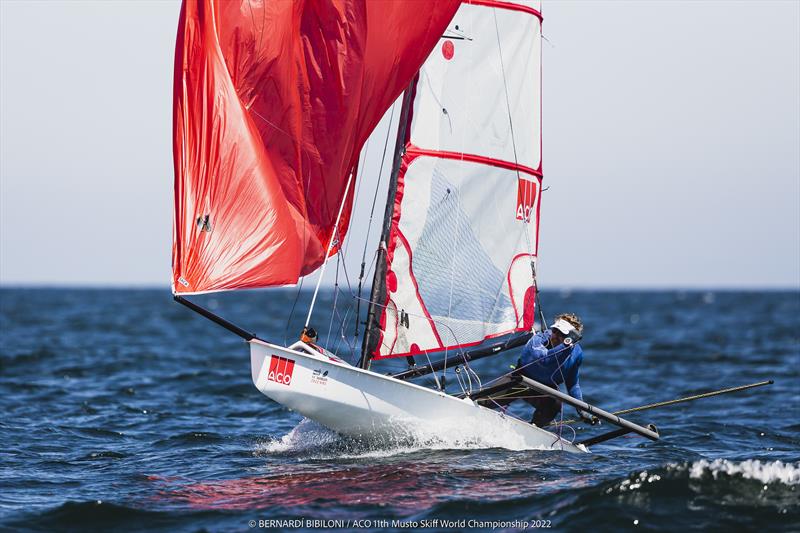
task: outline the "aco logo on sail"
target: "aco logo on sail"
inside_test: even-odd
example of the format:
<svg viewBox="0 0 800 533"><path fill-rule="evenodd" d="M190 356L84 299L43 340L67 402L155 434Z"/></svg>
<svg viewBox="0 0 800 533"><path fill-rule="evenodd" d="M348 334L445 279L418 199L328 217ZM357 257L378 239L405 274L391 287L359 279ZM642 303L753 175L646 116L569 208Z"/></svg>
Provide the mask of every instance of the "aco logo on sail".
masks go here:
<svg viewBox="0 0 800 533"><path fill-rule="evenodd" d="M295 365L295 361L287 358L281 357L276 355L272 355L271 358L268 376L268 380L283 384L287 386L291 384L293 371Z"/></svg>
<svg viewBox="0 0 800 533"><path fill-rule="evenodd" d="M519 177L518 180L518 191L516 213L516 219L529 222L536 199L537 187L536 182Z"/></svg>

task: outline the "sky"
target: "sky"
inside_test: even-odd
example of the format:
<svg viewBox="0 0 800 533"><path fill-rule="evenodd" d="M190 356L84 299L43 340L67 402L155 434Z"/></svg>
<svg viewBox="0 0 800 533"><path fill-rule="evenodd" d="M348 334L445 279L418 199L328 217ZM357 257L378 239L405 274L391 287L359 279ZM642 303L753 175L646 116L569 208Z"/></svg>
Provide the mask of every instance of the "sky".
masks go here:
<svg viewBox="0 0 800 533"><path fill-rule="evenodd" d="M546 190L542 200L538 285L551 288L800 288L800 1L749 2L544 1L543 165ZM172 225L171 91L174 44L180 3L176 1L0 1L0 285L169 286ZM348 245L348 270L357 272L389 117L388 113L366 147L365 168ZM385 199L379 198L373 230L379 227ZM377 232L373 231L367 256L373 255Z"/></svg>

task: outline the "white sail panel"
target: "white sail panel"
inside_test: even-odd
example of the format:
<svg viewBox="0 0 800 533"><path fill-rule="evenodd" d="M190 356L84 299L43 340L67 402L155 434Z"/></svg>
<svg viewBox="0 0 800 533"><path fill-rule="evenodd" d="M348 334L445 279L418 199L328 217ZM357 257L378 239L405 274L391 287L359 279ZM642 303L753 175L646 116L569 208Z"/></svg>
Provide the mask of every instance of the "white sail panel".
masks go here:
<svg viewBox="0 0 800 533"><path fill-rule="evenodd" d="M541 27L539 13L528 5L490 0L475 0L470 4L462 4L437 46L424 64L415 83L402 160L387 241L387 268L385 276L385 299L381 305L378 342L372 352L373 358L394 357L475 346L488 339L532 329L535 297L533 271L538 245L538 220L541 186Z"/></svg>
<svg viewBox="0 0 800 533"><path fill-rule="evenodd" d="M538 178L479 163L425 156L412 159L402 176L403 186L397 226L393 228L389 249L390 270L387 279L387 306L384 316L383 336L378 357L389 357L461 347L531 327L533 312L531 261L535 259L535 240L541 186ZM530 214L527 222L516 217L519 211Z"/></svg>
<svg viewBox="0 0 800 533"><path fill-rule="evenodd" d="M411 127L411 144L419 147L459 153L478 154L486 157L517 163L530 169L538 169L540 162L540 60L541 26L539 18L531 12L466 4L461 7L421 71L416 88ZM509 121L509 113L516 120Z"/></svg>

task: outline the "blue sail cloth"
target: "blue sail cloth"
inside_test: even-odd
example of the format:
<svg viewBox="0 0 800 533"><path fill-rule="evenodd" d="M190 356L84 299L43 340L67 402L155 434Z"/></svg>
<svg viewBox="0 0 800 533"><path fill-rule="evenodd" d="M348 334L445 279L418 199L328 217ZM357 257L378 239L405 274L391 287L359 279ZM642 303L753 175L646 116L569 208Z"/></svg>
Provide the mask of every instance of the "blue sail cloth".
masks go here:
<svg viewBox="0 0 800 533"><path fill-rule="evenodd" d="M520 359L520 367L523 374L534 380L557 389L560 384L564 383L567 388L569 395L579 400L583 400L579 379L579 368L583 360L583 353L579 344L568 346L561 344L551 349L546 348L553 331L548 329L533 336L524 347Z"/></svg>

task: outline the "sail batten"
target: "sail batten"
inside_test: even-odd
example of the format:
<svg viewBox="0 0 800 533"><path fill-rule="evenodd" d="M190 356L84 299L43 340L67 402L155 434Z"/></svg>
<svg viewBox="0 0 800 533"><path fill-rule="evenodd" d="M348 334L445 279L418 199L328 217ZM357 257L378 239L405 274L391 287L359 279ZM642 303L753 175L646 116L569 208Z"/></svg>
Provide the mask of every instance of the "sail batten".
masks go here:
<svg viewBox="0 0 800 533"><path fill-rule="evenodd" d="M173 292L186 294L295 284L300 276L314 272L336 248L329 246L335 234L341 243L350 223L354 188L345 185L357 162L360 149L384 113L414 76L458 7L458 0L443 0L420 10L404 0L365 2L358 0L305 0L294 2L269 2L254 0L185 0L181 12L175 54L173 124L173 145L175 172L175 216L173 246Z"/></svg>
<svg viewBox="0 0 800 533"><path fill-rule="evenodd" d="M383 299L377 303L377 340L371 344L370 356L375 359L473 347L490 340L533 329L535 291L533 268L537 256L539 211L542 174L541 151L541 17L538 2L481 0L463 4L421 69L414 85L406 133L386 243L385 274L381 280Z"/></svg>

